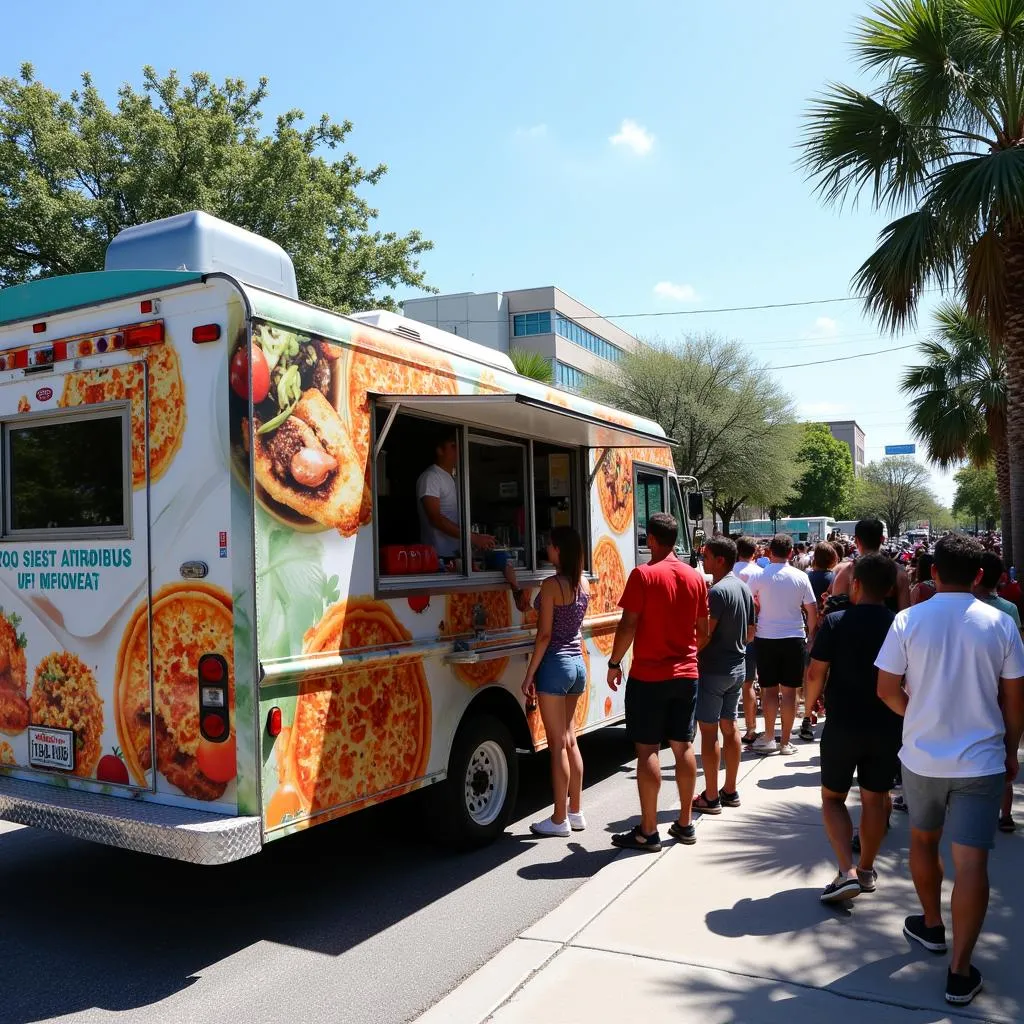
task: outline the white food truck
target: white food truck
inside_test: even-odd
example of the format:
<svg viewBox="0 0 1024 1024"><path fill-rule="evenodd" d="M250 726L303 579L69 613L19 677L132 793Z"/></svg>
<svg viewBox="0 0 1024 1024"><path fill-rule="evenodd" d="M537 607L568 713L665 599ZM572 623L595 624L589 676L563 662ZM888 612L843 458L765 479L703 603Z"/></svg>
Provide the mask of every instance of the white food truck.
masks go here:
<svg viewBox="0 0 1024 1024"><path fill-rule="evenodd" d="M536 618L515 608L500 568L511 560L526 586L544 579L547 531L566 523L582 531L593 598L583 631L590 679L575 720L580 733L622 720L624 698L603 683L625 577L646 556L646 517L670 510L686 530L686 504L664 432L655 424L519 376L506 355L383 311L350 318L299 301L290 259L276 244L197 212L125 230L109 245L105 271L35 281L0 291L0 818L135 850L212 865L254 854L268 841L427 785L443 834L462 842L487 842L507 825L517 791L517 754L545 746L539 714L526 710L520 688ZM456 439L461 538L454 558L421 541L415 485L442 436ZM498 551L483 552L471 546L469 525L498 539Z"/></svg>

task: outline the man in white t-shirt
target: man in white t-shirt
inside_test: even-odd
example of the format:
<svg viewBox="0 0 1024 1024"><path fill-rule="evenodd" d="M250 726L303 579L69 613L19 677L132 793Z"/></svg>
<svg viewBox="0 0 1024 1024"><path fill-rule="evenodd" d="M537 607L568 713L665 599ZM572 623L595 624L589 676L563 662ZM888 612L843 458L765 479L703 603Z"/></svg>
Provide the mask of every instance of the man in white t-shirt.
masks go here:
<svg viewBox="0 0 1024 1024"><path fill-rule="evenodd" d="M1024 645L1012 620L999 610L975 599L971 591L981 578L983 548L975 539L954 533L936 544L932 573L937 592L932 599L898 613L877 658L879 697L904 719L901 759L911 826L910 869L924 914L907 917L903 934L937 954L947 951L940 901L943 871L938 848L944 829L951 837L955 876L953 904L953 949L946 987L946 1000L953 1005L967 1005L982 987L981 973L970 962L989 903L988 856L993 843L1005 778L1017 777L1018 749L1024 727Z"/></svg>
<svg viewBox="0 0 1024 1024"><path fill-rule="evenodd" d="M416 486L417 508L419 517L421 542L434 548L442 559L458 557L461 553L460 505L457 486L453 475L458 463L458 444L455 429L440 431L435 442L435 462L420 474ZM494 538L488 535L471 534L472 547L487 549L494 547Z"/></svg>
<svg viewBox="0 0 1024 1024"><path fill-rule="evenodd" d="M789 564L794 542L787 534L777 534L769 544L770 565L758 576L751 577L748 584L754 596L757 609L756 647L757 667L765 718L765 734L752 745L756 753L793 755L796 751L790 740L796 713L797 690L802 686L805 662L805 637L813 636L817 623L817 602L808 575ZM775 742L775 725L781 704L781 746Z"/></svg>
<svg viewBox="0 0 1024 1024"><path fill-rule="evenodd" d="M745 667L745 677L742 690L742 696L745 724L745 732L741 738L743 744L753 744L758 738L756 727L757 704L754 689L756 674L756 649L754 641L746 644ZM733 573L750 586L753 578L760 575L764 570L756 563L757 549L756 541L749 537L741 537L736 541L738 558Z"/></svg>

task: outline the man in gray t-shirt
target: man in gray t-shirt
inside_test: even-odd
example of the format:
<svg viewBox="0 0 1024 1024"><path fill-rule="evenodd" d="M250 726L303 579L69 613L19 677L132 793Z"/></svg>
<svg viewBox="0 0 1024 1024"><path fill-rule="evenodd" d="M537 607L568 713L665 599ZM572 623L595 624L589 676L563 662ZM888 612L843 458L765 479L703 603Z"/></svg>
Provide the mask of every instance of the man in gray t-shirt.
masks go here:
<svg viewBox="0 0 1024 1024"><path fill-rule="evenodd" d="M694 801L694 810L714 814L721 813L722 806L738 806L740 802L736 787L741 754L741 740L736 725L737 710L745 677L746 645L753 640L755 612L753 597L749 588L732 570L737 556L736 545L731 539L720 537L707 541L703 553L705 571L711 574L714 582L708 593L708 636L698 638L699 681L696 715L702 737L701 752L706 788ZM726 770L724 786L719 792L718 776L720 755L724 755ZM719 728L723 743L719 746Z"/></svg>

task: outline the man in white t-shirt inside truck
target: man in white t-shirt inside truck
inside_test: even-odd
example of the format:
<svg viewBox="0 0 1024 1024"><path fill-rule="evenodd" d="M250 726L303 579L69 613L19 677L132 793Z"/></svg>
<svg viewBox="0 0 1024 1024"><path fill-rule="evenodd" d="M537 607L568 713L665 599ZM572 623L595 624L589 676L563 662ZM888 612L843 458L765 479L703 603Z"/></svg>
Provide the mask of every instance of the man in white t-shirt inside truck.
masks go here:
<svg viewBox="0 0 1024 1024"><path fill-rule="evenodd" d="M756 640L757 675L761 689L766 731L751 747L756 753L792 755L797 751L791 742L797 703L797 691L803 684L805 661L805 636L813 637L817 623L817 601L807 574L789 564L794 542L787 534L776 534L769 544L769 564L759 576L750 576L749 585L757 607ZM775 724L781 708L781 745L775 741Z"/></svg>
<svg viewBox="0 0 1024 1024"><path fill-rule="evenodd" d="M933 953L946 953L947 943L941 912L942 865L938 846L945 830L951 840L955 874L952 902L953 949L944 997L953 1005L967 1005L982 988L982 976L970 961L987 911L989 896L988 859L994 840L1004 780L1017 777L1018 750L1024 726L1024 644L1014 622L1000 610L975 599L971 591L982 579L982 544L966 535L950 534L936 543L932 573L936 588L935 597L898 613L877 657L878 695L892 710L904 717L901 760L911 828L910 870L924 914L907 917L903 934Z"/></svg>
<svg viewBox="0 0 1024 1024"><path fill-rule="evenodd" d="M421 542L434 548L441 560L449 560L461 557L461 540L462 536L459 495L454 475L459 458L457 434L454 428L441 428L435 439L435 462L420 474L416 486L417 508L419 517ZM495 543L494 536L473 533L469 537L474 548L486 550L493 548Z"/></svg>

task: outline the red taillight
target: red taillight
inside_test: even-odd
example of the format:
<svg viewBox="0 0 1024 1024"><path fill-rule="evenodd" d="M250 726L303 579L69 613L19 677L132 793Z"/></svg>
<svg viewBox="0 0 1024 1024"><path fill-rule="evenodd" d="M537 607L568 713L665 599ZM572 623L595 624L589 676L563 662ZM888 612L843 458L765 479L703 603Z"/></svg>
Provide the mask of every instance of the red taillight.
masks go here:
<svg viewBox="0 0 1024 1024"><path fill-rule="evenodd" d="M282 727L282 716L281 709L275 706L269 709L267 723L267 732L272 737L276 737L281 733Z"/></svg>
<svg viewBox="0 0 1024 1024"><path fill-rule="evenodd" d="M22 369L27 367L29 364L29 354L27 349L21 349L14 353L12 364L14 368Z"/></svg>
<svg viewBox="0 0 1024 1024"><path fill-rule="evenodd" d="M222 682L225 676L225 668L222 659L215 655L205 655L200 659L199 666L199 672L200 678L203 682L215 684Z"/></svg>
<svg viewBox="0 0 1024 1024"><path fill-rule="evenodd" d="M154 310L154 304L153 300L144 300L140 302L140 312L144 314L151 314Z"/></svg>
<svg viewBox="0 0 1024 1024"><path fill-rule="evenodd" d="M202 731L208 738L216 740L223 736L226 730L226 724L221 716L212 713L204 716L202 724Z"/></svg>
<svg viewBox="0 0 1024 1024"><path fill-rule="evenodd" d="M46 330L46 322L38 322L33 324L32 328L32 332L35 334L44 333Z"/></svg>
<svg viewBox="0 0 1024 1024"><path fill-rule="evenodd" d="M195 327L192 332L192 339L193 343L205 343L218 341L221 335L221 330L219 324L209 324Z"/></svg>
<svg viewBox="0 0 1024 1024"><path fill-rule="evenodd" d="M155 322L126 328L124 332L125 342L125 348L130 349L162 343L164 339L164 325L162 321Z"/></svg>

